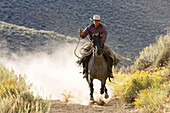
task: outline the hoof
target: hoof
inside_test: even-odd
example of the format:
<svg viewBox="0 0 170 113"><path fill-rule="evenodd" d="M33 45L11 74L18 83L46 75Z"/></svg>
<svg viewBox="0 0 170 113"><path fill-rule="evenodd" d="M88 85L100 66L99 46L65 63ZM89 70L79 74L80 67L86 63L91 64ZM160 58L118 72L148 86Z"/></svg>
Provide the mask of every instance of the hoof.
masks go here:
<svg viewBox="0 0 170 113"><path fill-rule="evenodd" d="M104 90L101 89L100 92L101 95L104 94Z"/></svg>
<svg viewBox="0 0 170 113"><path fill-rule="evenodd" d="M105 99L108 99L109 97L109 95L107 94L105 94Z"/></svg>
<svg viewBox="0 0 170 113"><path fill-rule="evenodd" d="M96 102L97 104L98 105L103 106L105 103L102 99L100 99Z"/></svg>
<svg viewBox="0 0 170 113"><path fill-rule="evenodd" d="M92 97L90 97L90 101L94 101L94 98Z"/></svg>
<svg viewBox="0 0 170 113"><path fill-rule="evenodd" d="M93 98L90 98L89 106L90 105L96 104L95 103L95 102Z"/></svg>

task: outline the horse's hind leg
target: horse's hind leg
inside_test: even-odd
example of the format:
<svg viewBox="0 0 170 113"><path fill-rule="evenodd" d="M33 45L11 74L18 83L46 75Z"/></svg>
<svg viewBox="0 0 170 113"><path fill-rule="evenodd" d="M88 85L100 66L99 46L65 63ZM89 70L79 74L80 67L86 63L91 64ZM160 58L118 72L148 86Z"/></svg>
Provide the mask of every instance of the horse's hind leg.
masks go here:
<svg viewBox="0 0 170 113"><path fill-rule="evenodd" d="M93 95L94 88L93 87L93 80L91 76L87 77L86 78L86 79L89 85L90 89L90 100L94 100Z"/></svg>
<svg viewBox="0 0 170 113"><path fill-rule="evenodd" d="M93 85L93 79L89 85L90 87L90 100L94 100L93 95L94 90Z"/></svg>

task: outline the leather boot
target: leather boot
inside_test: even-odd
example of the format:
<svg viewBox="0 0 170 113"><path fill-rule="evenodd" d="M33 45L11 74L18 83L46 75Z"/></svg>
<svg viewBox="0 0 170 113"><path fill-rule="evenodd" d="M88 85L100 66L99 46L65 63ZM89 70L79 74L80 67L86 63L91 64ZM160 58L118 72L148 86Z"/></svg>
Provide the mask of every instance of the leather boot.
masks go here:
<svg viewBox="0 0 170 113"><path fill-rule="evenodd" d="M87 68L85 66L83 69L83 74L84 74L83 78L86 78L88 75Z"/></svg>
<svg viewBox="0 0 170 113"><path fill-rule="evenodd" d="M87 73L86 72L86 67L84 67L83 70L83 74Z"/></svg>
<svg viewBox="0 0 170 113"><path fill-rule="evenodd" d="M89 73L85 73L83 77L83 78L87 78L88 74Z"/></svg>

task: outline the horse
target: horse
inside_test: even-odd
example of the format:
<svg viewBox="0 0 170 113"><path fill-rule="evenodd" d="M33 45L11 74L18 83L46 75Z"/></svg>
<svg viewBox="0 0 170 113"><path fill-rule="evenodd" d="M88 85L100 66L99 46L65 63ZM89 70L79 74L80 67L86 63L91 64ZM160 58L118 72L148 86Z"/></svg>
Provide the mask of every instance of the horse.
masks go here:
<svg viewBox="0 0 170 113"><path fill-rule="evenodd" d="M101 37L99 32L99 35L93 35L92 38L92 54L87 65L88 65L88 76L86 76L86 79L90 88L90 100L93 101L94 101L93 94L94 89L93 86L93 80L96 79L101 81L101 86L100 93L102 96L105 92L105 98L108 99L109 97L109 95L108 95L106 86L105 86L107 78L108 78L109 70L109 66L108 62L104 56L104 46L105 45L101 44Z"/></svg>

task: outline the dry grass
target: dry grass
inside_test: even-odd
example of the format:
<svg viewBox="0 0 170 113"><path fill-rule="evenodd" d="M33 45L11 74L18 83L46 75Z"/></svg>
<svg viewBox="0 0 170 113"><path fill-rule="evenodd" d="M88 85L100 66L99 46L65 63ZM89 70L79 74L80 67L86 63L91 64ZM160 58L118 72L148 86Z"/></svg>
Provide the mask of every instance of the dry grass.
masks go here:
<svg viewBox="0 0 170 113"><path fill-rule="evenodd" d="M3 113L25 113L40 112L44 113L48 111L50 107L50 104L46 101L48 100L43 100L41 97L32 95L34 93L30 91L31 85L30 83L29 86L26 82L26 78L25 76L17 75L14 72L14 70L8 71L10 70L4 67L5 66L0 65L0 112Z"/></svg>
<svg viewBox="0 0 170 113"><path fill-rule="evenodd" d="M64 90L63 94L62 92L63 99L65 102L69 102L70 100L73 96L71 95L71 91L67 92L69 91Z"/></svg>

